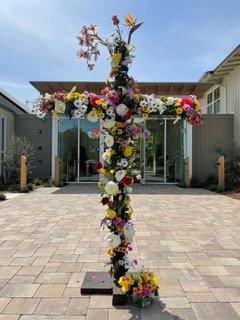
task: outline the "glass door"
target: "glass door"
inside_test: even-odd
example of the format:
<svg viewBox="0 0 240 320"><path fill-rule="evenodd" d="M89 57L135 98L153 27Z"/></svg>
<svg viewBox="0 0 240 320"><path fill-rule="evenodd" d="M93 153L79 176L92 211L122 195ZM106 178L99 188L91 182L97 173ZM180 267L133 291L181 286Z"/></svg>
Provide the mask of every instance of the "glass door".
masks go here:
<svg viewBox="0 0 240 320"><path fill-rule="evenodd" d="M177 183L182 181L183 167L183 121L180 120L176 123L174 123L175 119L171 118L163 118L161 119L148 119L145 123L145 130L149 131L150 135L147 139L143 133L141 144L145 149L141 148L141 158L143 158L141 172L142 179L141 184L150 183Z"/></svg>
<svg viewBox="0 0 240 320"><path fill-rule="evenodd" d="M98 174L95 169L95 165L99 159L99 149L100 139L98 134L99 126L99 122L93 123L83 119L73 119L61 118L58 123L58 154L61 160L61 172L63 180L69 182L92 181L98 181Z"/></svg>
<svg viewBox="0 0 240 320"><path fill-rule="evenodd" d="M164 182L164 137L164 119L150 119L146 121L146 130L149 131L150 135L145 141L145 182Z"/></svg>
<svg viewBox="0 0 240 320"><path fill-rule="evenodd" d="M80 119L80 124L79 128L80 132L79 139L79 181L99 181L99 176L95 168L96 164L99 160L99 155L100 139L99 130L100 122L91 122L86 119Z"/></svg>

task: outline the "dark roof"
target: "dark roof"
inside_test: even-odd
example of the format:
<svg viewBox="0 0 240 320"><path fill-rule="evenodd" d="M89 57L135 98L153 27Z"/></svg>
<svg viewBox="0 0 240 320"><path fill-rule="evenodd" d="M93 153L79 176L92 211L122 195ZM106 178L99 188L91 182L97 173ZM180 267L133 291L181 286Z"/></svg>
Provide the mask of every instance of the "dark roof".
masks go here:
<svg viewBox="0 0 240 320"><path fill-rule="evenodd" d="M138 82L137 84L139 89L142 94L170 95L177 96L191 95L195 95L200 98L203 97L204 93L213 85L208 83L194 82ZM49 93L50 94L57 91L70 91L75 85L78 91L82 92L86 90L90 92L95 92L99 94L101 89L105 87L105 82L85 82L51 81L29 81L41 94Z"/></svg>

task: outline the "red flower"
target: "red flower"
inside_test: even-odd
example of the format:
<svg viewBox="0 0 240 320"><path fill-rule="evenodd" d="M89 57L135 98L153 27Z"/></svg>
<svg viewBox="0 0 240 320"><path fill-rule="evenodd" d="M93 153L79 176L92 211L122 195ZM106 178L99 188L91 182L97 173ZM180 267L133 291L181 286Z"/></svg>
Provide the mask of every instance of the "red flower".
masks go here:
<svg viewBox="0 0 240 320"><path fill-rule="evenodd" d="M129 176L125 176L121 181L121 183L125 184L125 185L129 186L133 183L133 179Z"/></svg>
<svg viewBox="0 0 240 320"><path fill-rule="evenodd" d="M102 164L99 160L99 162L97 162L95 167L98 172L102 167Z"/></svg>
<svg viewBox="0 0 240 320"><path fill-rule="evenodd" d="M100 98L96 95L91 95L90 98L90 103L95 107L99 107L99 106L101 102Z"/></svg>
<svg viewBox="0 0 240 320"><path fill-rule="evenodd" d="M114 25L118 25L120 22L120 20L119 20L117 15L113 15L112 18L111 18Z"/></svg>
<svg viewBox="0 0 240 320"><path fill-rule="evenodd" d="M192 106L193 106L193 102L192 99L188 98L189 97L185 97L183 98L182 98L181 102L181 106L187 105Z"/></svg>
<svg viewBox="0 0 240 320"><path fill-rule="evenodd" d="M109 203L109 198L108 197L103 197L105 198L102 198L101 202L104 206L105 205Z"/></svg>
<svg viewBox="0 0 240 320"><path fill-rule="evenodd" d="M106 88L101 89L101 93L104 95L105 95L109 92L109 88L108 87L104 87Z"/></svg>

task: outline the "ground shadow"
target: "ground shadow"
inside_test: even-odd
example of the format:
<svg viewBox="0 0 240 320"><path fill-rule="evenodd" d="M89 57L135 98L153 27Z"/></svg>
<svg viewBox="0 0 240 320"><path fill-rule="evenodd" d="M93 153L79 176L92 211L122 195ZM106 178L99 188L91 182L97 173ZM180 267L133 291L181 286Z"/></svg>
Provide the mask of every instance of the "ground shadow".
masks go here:
<svg viewBox="0 0 240 320"><path fill-rule="evenodd" d="M209 191L205 189L197 188L181 188L175 185L156 185L158 184L146 185L145 186L138 184L134 184L133 187L132 195L139 194L147 195L148 194L157 194L180 195L207 195L207 194L212 196L217 195L216 193ZM96 183L84 183L80 184L69 184L66 186L58 189L53 192L53 194L100 194L101 190L98 188Z"/></svg>
<svg viewBox="0 0 240 320"><path fill-rule="evenodd" d="M121 307L115 307L115 309L124 309L128 308L129 312L129 316L128 320L183 320L185 319L179 317L179 316L173 314L166 310L165 311L166 305L160 300L155 300L152 306L144 308L138 308L133 306ZM126 317L123 318L126 319Z"/></svg>

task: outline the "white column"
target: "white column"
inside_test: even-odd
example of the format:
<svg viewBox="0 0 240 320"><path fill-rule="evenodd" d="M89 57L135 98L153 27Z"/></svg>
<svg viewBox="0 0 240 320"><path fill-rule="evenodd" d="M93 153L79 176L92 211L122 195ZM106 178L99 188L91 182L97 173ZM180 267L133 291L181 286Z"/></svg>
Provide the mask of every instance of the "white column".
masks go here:
<svg viewBox="0 0 240 320"><path fill-rule="evenodd" d="M188 156L189 158L189 170L190 180L192 177L192 125L190 124L185 121L184 124L184 158Z"/></svg>
<svg viewBox="0 0 240 320"><path fill-rule="evenodd" d="M51 175L52 175L52 179L54 179L55 167L55 156L58 156L58 119L54 118L52 118L52 167L51 165L52 170Z"/></svg>

